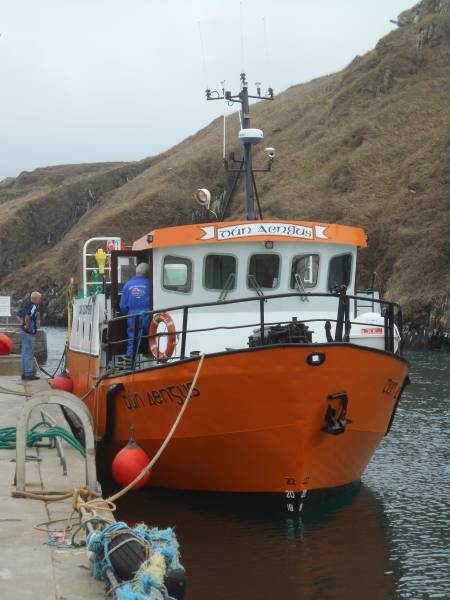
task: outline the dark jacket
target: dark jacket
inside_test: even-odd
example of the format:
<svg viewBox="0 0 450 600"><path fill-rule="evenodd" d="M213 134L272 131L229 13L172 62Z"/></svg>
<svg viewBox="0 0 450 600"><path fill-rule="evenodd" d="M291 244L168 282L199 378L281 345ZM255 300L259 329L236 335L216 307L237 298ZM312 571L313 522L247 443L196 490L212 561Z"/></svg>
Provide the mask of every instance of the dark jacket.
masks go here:
<svg viewBox="0 0 450 600"><path fill-rule="evenodd" d="M39 306L35 304L28 299L23 305L21 309L15 315L22 320L21 329L29 334L34 335L36 334L38 328L37 324L37 320L39 312ZM26 328L26 317L28 317L28 328Z"/></svg>

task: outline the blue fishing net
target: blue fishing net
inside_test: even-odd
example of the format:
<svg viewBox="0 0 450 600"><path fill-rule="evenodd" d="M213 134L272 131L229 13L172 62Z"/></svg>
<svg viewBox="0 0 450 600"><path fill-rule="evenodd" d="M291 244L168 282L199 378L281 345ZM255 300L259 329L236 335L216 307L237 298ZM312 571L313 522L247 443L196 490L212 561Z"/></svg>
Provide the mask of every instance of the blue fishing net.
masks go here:
<svg viewBox="0 0 450 600"><path fill-rule="evenodd" d="M95 578L102 580L109 586L109 580L107 574L108 568L114 572L109 555L109 546L112 540L120 533L129 533L141 539L148 544L152 552L161 554L165 558L166 572L173 569L182 568L179 559L179 544L172 528L163 529L148 528L143 522L132 529L125 522L117 522L103 529L90 534L87 538L86 544L88 549L94 554L93 574ZM118 600L171 600L166 587L150 574L138 572L133 581L123 583L115 591Z"/></svg>

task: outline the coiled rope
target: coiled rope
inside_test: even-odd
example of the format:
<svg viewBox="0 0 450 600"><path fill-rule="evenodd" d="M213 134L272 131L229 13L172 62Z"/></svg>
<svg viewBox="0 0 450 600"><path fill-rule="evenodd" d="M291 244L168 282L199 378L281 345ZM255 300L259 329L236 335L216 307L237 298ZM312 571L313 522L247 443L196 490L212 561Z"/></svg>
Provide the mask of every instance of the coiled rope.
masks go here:
<svg viewBox="0 0 450 600"><path fill-rule="evenodd" d="M45 421L41 421L32 427L27 433L26 443L27 447L52 447L51 440L57 437L61 437L84 457L85 455L85 449L75 437L64 428L51 424ZM14 450L16 447L16 427L7 427L5 428L0 428L0 449L9 449ZM47 427L44 431L38 431L42 427ZM48 443L42 443L47 437Z"/></svg>

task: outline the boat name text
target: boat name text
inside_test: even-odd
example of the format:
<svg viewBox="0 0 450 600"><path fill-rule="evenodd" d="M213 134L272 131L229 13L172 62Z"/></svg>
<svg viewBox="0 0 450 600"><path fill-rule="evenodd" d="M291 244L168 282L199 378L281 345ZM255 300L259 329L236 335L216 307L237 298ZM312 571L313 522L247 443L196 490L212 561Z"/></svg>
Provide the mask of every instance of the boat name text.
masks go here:
<svg viewBox="0 0 450 600"><path fill-rule="evenodd" d="M327 227L316 225L312 227L288 223L250 223L218 228L216 230L214 226L201 227L204 233L200 240L209 240L215 238L219 241L248 237L273 235L285 237L298 238L311 240L315 238L328 239L324 232Z"/></svg>
<svg viewBox="0 0 450 600"><path fill-rule="evenodd" d="M130 410L147 406L156 406L165 404L176 403L179 405L183 405L189 392L192 382L188 382L176 385L171 385L166 387L145 391L145 397L138 393L134 393L134 398L127 396L123 397L126 407ZM192 397L199 396L201 391L198 388L194 387L192 393Z"/></svg>

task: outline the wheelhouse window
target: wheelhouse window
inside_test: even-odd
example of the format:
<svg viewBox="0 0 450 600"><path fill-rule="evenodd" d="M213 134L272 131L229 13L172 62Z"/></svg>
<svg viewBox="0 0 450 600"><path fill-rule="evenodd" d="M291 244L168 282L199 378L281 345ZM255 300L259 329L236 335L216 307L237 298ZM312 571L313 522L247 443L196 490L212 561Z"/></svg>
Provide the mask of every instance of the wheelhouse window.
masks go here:
<svg viewBox="0 0 450 600"><path fill-rule="evenodd" d="M190 259L174 256L165 256L163 264L163 287L168 290L187 293L191 290L192 272L192 263Z"/></svg>
<svg viewBox="0 0 450 600"><path fill-rule="evenodd" d="M280 264L280 257L275 254L256 254L251 256L250 260L248 276L248 284L250 288L258 287L268 289L278 288Z"/></svg>
<svg viewBox="0 0 450 600"><path fill-rule="evenodd" d="M328 279L328 290L331 292L342 286L342 285L349 286L351 278L352 256L351 254L342 255L333 257L330 261Z"/></svg>
<svg viewBox="0 0 450 600"><path fill-rule="evenodd" d="M204 285L206 289L213 290L233 290L236 286L237 261L235 257L231 255L221 255L211 254L206 256L205 260L204 275Z"/></svg>
<svg viewBox="0 0 450 600"><path fill-rule="evenodd" d="M313 288L317 285L319 268L319 256L315 254L308 255L294 256L292 263L290 285L291 289Z"/></svg>

